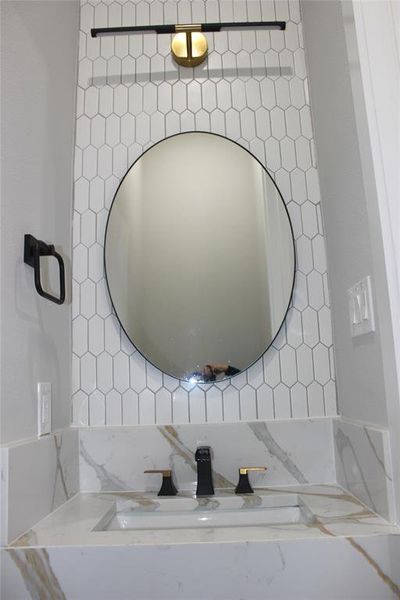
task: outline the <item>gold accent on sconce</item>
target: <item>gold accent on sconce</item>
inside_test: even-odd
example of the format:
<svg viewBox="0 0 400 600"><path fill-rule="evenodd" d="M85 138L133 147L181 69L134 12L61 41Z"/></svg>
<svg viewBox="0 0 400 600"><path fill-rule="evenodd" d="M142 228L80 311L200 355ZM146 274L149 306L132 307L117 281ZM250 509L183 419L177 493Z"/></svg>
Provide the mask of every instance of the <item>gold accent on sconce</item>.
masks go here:
<svg viewBox="0 0 400 600"><path fill-rule="evenodd" d="M202 27L201 25L192 24L190 25L176 25L175 28L176 34L173 38L171 45L171 52L174 59L179 65L187 67L195 67L202 63L205 59L208 53L208 45L206 37L201 31Z"/></svg>
<svg viewBox="0 0 400 600"><path fill-rule="evenodd" d="M176 26L175 24L175 29L176 33L181 32L201 32L202 30L202 25L200 24L177 24Z"/></svg>

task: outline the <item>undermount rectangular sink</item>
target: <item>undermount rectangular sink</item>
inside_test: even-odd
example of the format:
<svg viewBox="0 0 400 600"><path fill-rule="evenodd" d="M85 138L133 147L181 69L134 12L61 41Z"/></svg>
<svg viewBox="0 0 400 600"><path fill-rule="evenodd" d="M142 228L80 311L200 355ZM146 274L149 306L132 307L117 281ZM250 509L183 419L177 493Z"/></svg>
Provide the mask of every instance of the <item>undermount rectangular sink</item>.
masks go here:
<svg viewBox="0 0 400 600"><path fill-rule="evenodd" d="M217 496L202 498L179 497L169 498L162 498L158 497L153 499L143 497L133 500L117 501L111 510L107 512L95 527L93 531L140 530L178 529L262 526L306 522L307 516L305 508L301 505L297 494L256 494L247 496Z"/></svg>

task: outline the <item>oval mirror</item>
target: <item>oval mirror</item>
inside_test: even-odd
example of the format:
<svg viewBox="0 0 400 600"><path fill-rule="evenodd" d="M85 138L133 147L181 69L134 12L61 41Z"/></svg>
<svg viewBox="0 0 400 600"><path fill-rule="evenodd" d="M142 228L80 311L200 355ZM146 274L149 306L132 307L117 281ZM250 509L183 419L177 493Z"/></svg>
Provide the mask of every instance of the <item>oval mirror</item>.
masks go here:
<svg viewBox="0 0 400 600"><path fill-rule="evenodd" d="M151 363L169 375L194 382L209 382L230 377L247 368L259 358L271 344L283 323L292 294L295 268L294 240L287 210L277 187L266 170L255 157L236 143L216 134L192 132L169 137L150 148L129 168L115 195L106 227L105 258L106 277L113 306L123 329L134 345Z"/></svg>

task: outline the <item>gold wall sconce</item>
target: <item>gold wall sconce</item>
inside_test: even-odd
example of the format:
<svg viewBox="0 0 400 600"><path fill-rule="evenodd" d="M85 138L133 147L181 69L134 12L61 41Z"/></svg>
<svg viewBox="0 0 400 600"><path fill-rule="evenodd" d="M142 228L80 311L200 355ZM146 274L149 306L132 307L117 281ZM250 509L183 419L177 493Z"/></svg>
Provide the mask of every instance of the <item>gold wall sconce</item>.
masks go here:
<svg viewBox="0 0 400 600"><path fill-rule="evenodd" d="M175 28L180 31L174 35L171 45L171 52L174 59L179 65L187 67L195 67L202 63L205 59L208 53L208 45L206 36L201 31L200 26L198 30L187 27L192 27L194 26L179 25Z"/></svg>
<svg viewBox="0 0 400 600"><path fill-rule="evenodd" d="M124 27L98 28L91 29L91 35L93 38L102 36L117 35L167 34L175 34L172 40L171 47L171 52L174 59L179 65L186 67L194 67L199 65L206 59L208 52L208 45L206 37L203 33L236 30L240 29L245 30L251 29L256 30L286 30L286 22L282 21L270 21L268 22L246 22L191 24L165 25L157 25Z"/></svg>

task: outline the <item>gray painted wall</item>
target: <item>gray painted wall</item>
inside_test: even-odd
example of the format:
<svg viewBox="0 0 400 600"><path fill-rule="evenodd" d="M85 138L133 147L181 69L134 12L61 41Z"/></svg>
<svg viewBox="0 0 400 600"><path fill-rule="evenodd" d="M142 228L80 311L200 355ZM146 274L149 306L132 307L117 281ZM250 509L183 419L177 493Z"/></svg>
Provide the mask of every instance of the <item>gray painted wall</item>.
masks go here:
<svg viewBox="0 0 400 600"><path fill-rule="evenodd" d="M34 290L32 269L23 263L23 235L28 232L57 246L63 255L70 275L73 146L79 16L79 1L1 1L1 75L2 95L1 118L2 122L1 257L1 441L5 443L36 435L36 385L38 381L51 381L53 385L53 429L68 426L70 421L70 333L71 311L69 302L61 307L40 298Z"/></svg>
<svg viewBox="0 0 400 600"><path fill-rule="evenodd" d="M386 327L387 283L384 274L383 250L379 220L371 220L371 198L373 182L368 182L365 171L369 140L365 124L364 131L360 128L363 108L353 96L351 74L355 64L349 64L341 2L320 2L304 0L301 2L310 82L310 88L321 190L321 200L326 234L333 321L339 410L343 416L385 426L387 422L385 378L383 361L385 340L382 334ZM356 338L350 336L347 289L366 275L371 275L376 313L376 332Z"/></svg>

